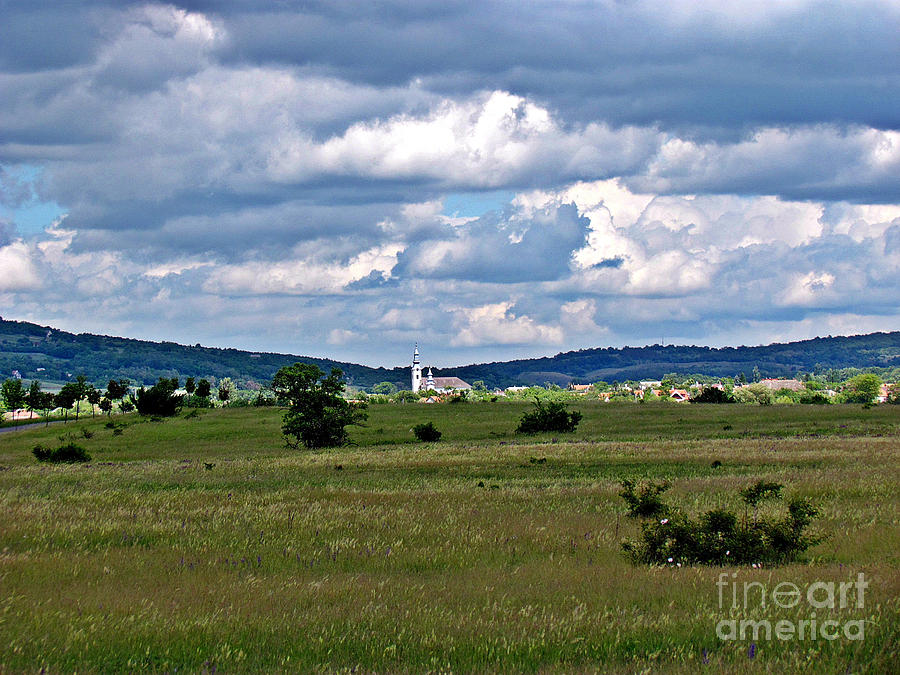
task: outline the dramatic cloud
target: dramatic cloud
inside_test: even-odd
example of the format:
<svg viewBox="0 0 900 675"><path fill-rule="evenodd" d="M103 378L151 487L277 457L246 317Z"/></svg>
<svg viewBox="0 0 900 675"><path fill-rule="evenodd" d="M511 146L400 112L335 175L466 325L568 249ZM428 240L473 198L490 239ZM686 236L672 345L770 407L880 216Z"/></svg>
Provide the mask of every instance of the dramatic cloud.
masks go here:
<svg viewBox="0 0 900 675"><path fill-rule="evenodd" d="M416 338L444 363L523 356L594 345L683 340L698 343L756 342L900 326L900 51L900 8L892 1L862 0L837 4L816 0L726 5L693 1L406 3L191 1L174 3L90 1L0 4L0 295L4 314L71 329L329 355L372 363L402 363Z"/></svg>

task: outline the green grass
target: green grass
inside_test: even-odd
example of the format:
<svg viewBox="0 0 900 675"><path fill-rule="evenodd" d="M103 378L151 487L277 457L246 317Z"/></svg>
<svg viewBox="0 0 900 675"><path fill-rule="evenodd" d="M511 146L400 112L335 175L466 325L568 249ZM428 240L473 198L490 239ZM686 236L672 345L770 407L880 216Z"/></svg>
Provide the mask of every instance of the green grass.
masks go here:
<svg viewBox="0 0 900 675"><path fill-rule="evenodd" d="M584 404L584 420L576 433L521 438L512 432L528 404L373 405L367 426L351 431L355 446L322 452L290 451L280 437L280 410L233 409L151 423L133 415L111 419L127 426L116 436L103 418L3 434L0 443L0 672L136 672L328 672L353 670L395 672L889 672L900 655L900 531L900 406L776 407ZM730 615L717 604L718 568L641 568L630 565L619 544L639 531L618 495L620 479L641 476L672 480L667 497L692 512L724 505L740 510L736 491L759 478L786 483L789 493L811 497L823 512L815 527L828 538L804 562L779 568L726 570L771 587L780 582L848 581L862 571L870 581L864 609L819 610L817 619L866 619L865 641L757 641L754 659L748 657L749 641L721 641L715 623ZM33 445L55 446L73 439L94 457L90 466L46 466L30 456ZM770 620L808 618L810 608L756 609L746 615ZM416 443L411 428L429 419L445 434L439 444Z"/></svg>

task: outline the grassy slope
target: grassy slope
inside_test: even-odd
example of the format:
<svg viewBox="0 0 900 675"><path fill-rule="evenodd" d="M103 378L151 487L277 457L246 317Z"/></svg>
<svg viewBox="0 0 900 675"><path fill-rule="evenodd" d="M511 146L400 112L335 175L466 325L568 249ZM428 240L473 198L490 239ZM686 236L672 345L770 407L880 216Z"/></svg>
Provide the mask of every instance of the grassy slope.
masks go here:
<svg viewBox="0 0 900 675"><path fill-rule="evenodd" d="M368 426L352 433L357 446L320 453L288 451L281 442L279 410L242 408L155 423L128 416L125 432L116 437L102 419L0 435L0 671L214 670L233 672L337 670L357 666L365 670L544 671L573 670L697 672L703 665L732 672L889 672L898 656L900 455L900 408L790 407L584 405L585 421L573 437L522 439L510 433L527 405L372 406ZM672 499L692 510L736 503L735 490L758 478L781 481L822 507L819 529L828 535L807 563L772 569L738 571L739 579L766 583L852 580L862 570L871 581L864 609L837 611L837 619L868 618L865 641L760 641L751 661L747 642L722 642L715 635L715 623L728 615L717 603L717 568L648 569L632 567L619 552L620 539L635 535L639 525L624 517L617 481L633 475L673 479ZM56 444L69 433L95 457L91 466L42 467L29 454L34 443ZM413 443L410 427L432 419L446 440L430 445ZM758 618L808 618L809 608L764 611Z"/></svg>

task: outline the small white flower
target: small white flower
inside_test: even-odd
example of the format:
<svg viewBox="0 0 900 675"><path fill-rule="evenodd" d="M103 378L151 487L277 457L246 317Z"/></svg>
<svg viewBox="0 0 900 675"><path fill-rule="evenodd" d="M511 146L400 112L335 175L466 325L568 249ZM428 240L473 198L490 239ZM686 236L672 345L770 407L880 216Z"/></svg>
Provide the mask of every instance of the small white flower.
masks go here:
<svg viewBox="0 0 900 675"><path fill-rule="evenodd" d="M666 519L662 519L660 522L661 524L665 524L669 522L669 520L667 517Z"/></svg>
<svg viewBox="0 0 900 675"><path fill-rule="evenodd" d="M668 560L669 563L673 562L673 558L671 557L669 557Z"/></svg>
<svg viewBox="0 0 900 675"><path fill-rule="evenodd" d="M730 550L729 550L727 551L726 552L726 556L730 555Z"/></svg>
<svg viewBox="0 0 900 675"><path fill-rule="evenodd" d="M682 563L678 562L680 563L677 563L677 567L680 567L678 568L682 567Z"/></svg>

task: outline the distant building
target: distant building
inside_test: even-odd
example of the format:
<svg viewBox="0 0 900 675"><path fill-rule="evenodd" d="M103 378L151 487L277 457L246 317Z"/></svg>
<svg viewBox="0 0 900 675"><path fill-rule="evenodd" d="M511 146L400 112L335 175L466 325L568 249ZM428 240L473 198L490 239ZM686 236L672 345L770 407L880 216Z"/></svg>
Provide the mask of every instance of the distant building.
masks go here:
<svg viewBox="0 0 900 675"><path fill-rule="evenodd" d="M774 391L782 389L788 389L792 391L799 391L804 389L805 385L801 381L794 379L775 379L769 378L760 380L760 384L761 384Z"/></svg>
<svg viewBox="0 0 900 675"><path fill-rule="evenodd" d="M414 352L413 361L411 369L411 388L414 393L422 391L434 391L438 393L448 393L454 391L470 390L472 386L456 376L439 377L434 377L431 367L423 379L423 370L421 365L419 351L416 343Z"/></svg>

